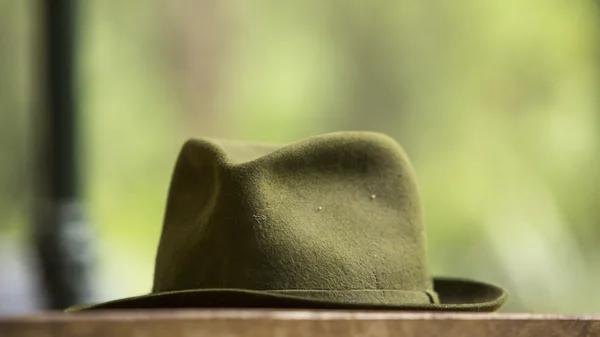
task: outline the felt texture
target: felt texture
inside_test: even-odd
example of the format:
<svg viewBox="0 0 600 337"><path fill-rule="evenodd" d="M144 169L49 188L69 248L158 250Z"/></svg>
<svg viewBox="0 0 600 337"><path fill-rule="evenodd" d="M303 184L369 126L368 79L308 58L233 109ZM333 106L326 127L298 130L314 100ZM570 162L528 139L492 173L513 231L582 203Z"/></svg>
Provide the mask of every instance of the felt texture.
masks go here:
<svg viewBox="0 0 600 337"><path fill-rule="evenodd" d="M196 307L280 307L495 311L506 299L506 292L498 287L468 280L432 279L427 266L426 237L422 219L420 199L413 169L402 147L386 135L370 132L340 132L316 136L286 146L208 139L191 139L183 145L173 173L156 261L152 294L109 302L76 309Z"/></svg>

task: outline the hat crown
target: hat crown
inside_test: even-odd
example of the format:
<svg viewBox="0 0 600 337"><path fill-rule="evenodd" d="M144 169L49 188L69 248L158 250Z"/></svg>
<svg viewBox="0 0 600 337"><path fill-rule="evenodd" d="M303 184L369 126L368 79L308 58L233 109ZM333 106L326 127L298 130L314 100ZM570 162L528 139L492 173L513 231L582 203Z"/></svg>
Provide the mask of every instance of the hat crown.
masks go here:
<svg viewBox="0 0 600 337"><path fill-rule="evenodd" d="M252 145L203 139L188 141L183 147L174 170L156 262L153 292L160 292L193 289L311 290L384 290L431 291L431 279L427 269L425 233L422 222L421 207L412 167L402 148L390 138L381 134L365 132L324 134L279 148L263 145Z"/></svg>

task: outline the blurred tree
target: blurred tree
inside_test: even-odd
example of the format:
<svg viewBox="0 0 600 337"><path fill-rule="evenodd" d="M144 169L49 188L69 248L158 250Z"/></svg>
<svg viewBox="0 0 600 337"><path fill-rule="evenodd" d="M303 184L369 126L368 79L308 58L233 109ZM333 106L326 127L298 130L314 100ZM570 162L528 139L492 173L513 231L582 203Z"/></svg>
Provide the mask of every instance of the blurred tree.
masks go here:
<svg viewBox="0 0 600 337"><path fill-rule="evenodd" d="M81 139L78 86L78 36L79 9L75 0L50 0L44 2L40 9L40 29L43 33L40 40L42 59L42 64L38 84L44 105L39 107L35 141L35 187L33 227L32 235L38 259L43 291L47 308L57 310L63 310L72 305L93 302L92 276L94 244L91 239L91 233L82 191L81 156L85 154L80 150L82 143Z"/></svg>

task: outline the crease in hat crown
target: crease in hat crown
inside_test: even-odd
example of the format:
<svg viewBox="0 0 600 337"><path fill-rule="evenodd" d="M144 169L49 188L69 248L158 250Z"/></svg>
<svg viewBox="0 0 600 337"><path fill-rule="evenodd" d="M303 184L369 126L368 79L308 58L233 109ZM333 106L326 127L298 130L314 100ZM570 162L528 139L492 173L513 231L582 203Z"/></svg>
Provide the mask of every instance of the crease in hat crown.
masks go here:
<svg viewBox="0 0 600 337"><path fill-rule="evenodd" d="M157 256L153 292L193 289L242 289L297 292L306 291L387 291L416 292L423 301L431 301L431 279L427 269L424 234L419 200L411 166L401 147L387 136L364 132L330 134L313 137L282 148L263 145L248 147L235 142L206 140L190 140L184 145L174 171L159 249Z"/></svg>
<svg viewBox="0 0 600 337"><path fill-rule="evenodd" d="M425 233L418 190L412 166L402 147L390 137L380 133L355 131L318 135L285 146L203 138L188 140L181 149L172 176L156 259L153 287L150 294L81 307L72 310L119 308L232 307L404 309L428 310L494 311L506 301L507 294L501 287L464 279L432 277L428 269Z"/></svg>

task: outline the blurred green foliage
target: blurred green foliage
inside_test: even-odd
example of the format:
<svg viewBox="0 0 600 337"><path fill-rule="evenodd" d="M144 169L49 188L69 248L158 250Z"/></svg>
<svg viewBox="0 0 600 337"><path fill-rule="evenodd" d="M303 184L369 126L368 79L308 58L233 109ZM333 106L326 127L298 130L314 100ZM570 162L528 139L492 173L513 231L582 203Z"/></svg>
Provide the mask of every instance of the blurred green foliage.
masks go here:
<svg viewBox="0 0 600 337"><path fill-rule="evenodd" d="M507 286L512 296L504 311L600 312L600 293L595 289L600 281L600 212L595 205L600 195L600 136L598 12L591 1L510 0L493 2L472 1L306 1L298 2L254 1L139 1L91 0L82 3L80 20L79 99L86 195L100 249L99 274L103 299L141 294L150 290L154 257L170 175L179 147L186 138L202 135L286 143L317 133L349 129L370 129L394 135L411 156L419 178L428 228L431 264L434 273L480 278ZM0 230L5 239L25 241L23 228L27 228L31 129L41 106L36 98L37 14L34 1L4 0L0 4Z"/></svg>

